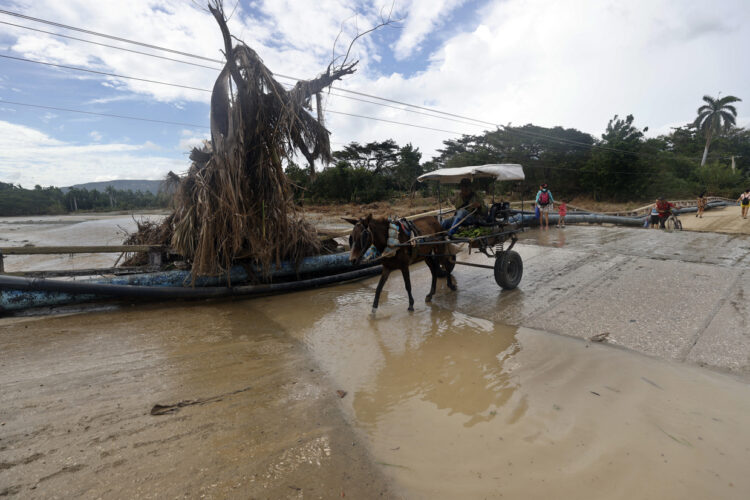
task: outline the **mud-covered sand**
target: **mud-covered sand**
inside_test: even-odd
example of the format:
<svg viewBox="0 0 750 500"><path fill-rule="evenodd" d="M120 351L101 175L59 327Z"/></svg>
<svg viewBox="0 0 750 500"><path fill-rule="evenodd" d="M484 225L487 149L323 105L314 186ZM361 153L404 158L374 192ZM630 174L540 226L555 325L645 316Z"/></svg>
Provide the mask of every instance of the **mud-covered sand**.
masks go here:
<svg viewBox="0 0 750 500"><path fill-rule="evenodd" d="M703 216L699 218L694 214L687 214L680 216L684 230L721 233L750 235L750 219L743 219L741 216L741 209L739 205L712 209L704 212Z"/></svg>
<svg viewBox="0 0 750 500"><path fill-rule="evenodd" d="M376 279L305 292L243 301L189 302L132 307L127 304L97 306L84 315L0 318L0 494L21 498L140 498L173 497L242 498L745 498L750 497L750 390L750 305L750 239L746 236L604 227L570 227L564 230L529 231L516 247L524 259L525 275L517 291L500 291L489 270L457 266L458 293L449 292L441 280L432 305L421 301L429 285L427 269L420 263L411 271L417 311L408 314L402 280L396 275L386 285L377 315L369 315ZM475 254L460 258L486 264L486 257ZM69 226L87 235L83 222ZM165 406L158 416L150 413L156 404ZM586 340L595 335L605 338L603 344Z"/></svg>
<svg viewBox="0 0 750 500"><path fill-rule="evenodd" d="M394 497L385 478L339 411L340 399L329 381L298 341L262 312L246 303L194 304L185 306L152 307L13 323L0 328L0 494L28 498L336 498ZM173 413L150 415L153 405L176 405Z"/></svg>

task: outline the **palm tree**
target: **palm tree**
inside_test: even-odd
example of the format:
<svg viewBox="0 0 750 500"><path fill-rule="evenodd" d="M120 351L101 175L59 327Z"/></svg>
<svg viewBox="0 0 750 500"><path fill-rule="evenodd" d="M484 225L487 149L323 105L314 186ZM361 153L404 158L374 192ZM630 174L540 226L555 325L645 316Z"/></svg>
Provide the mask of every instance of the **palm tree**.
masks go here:
<svg viewBox="0 0 750 500"><path fill-rule="evenodd" d="M705 165L710 144L713 137L729 129L735 125L735 121L737 114L736 108L730 104L742 100L734 96L727 96L715 99L708 95L704 95L703 99L706 104L697 109L698 116L692 125L705 134L706 138L706 143L702 160L701 166Z"/></svg>

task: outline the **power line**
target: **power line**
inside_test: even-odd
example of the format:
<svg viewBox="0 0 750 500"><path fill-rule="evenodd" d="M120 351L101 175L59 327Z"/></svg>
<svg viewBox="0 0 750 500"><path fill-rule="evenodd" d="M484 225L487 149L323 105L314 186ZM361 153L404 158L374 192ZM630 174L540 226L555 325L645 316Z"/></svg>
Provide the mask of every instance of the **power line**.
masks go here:
<svg viewBox="0 0 750 500"><path fill-rule="evenodd" d="M381 103L379 103L355 97L329 92L330 95L347 99L361 102L394 109L430 117L473 126L484 127L484 126L478 123L473 123L447 117L439 116L415 110L408 109Z"/></svg>
<svg viewBox="0 0 750 500"><path fill-rule="evenodd" d="M205 92L212 92L212 90L150 79L135 77L71 66L45 62L18 57L0 54L0 57L19 61L84 72L106 76L131 80L174 87ZM544 139L574 145L591 148L597 148L636 156L645 154L652 156L655 154L622 150L598 144L589 144L584 142L561 138L515 129L504 127L504 131L511 134L525 135L531 137ZM359 115L337 111L328 110L328 112L373 120L425 129L462 135L468 135L461 132L452 131L390 120Z"/></svg>
<svg viewBox="0 0 750 500"><path fill-rule="evenodd" d="M202 125L180 122L166 121L133 116L93 112L75 109L35 104L14 101L0 100L0 104L6 104L58 111L84 114L114 118L156 123L209 129L210 127ZM581 169L553 166L545 164L531 163L526 163L523 168L542 168L552 170L560 170L576 172L579 174L584 174L587 172L581 172ZM611 173L631 175L641 175L645 173L653 173L653 171L610 171L606 173ZM369 117L339 112L333 112L369 119L374 119ZM402 125L411 126L422 127L406 123L398 122L390 122ZM346 145L342 143L332 142L335 144ZM431 129L441 131L440 129Z"/></svg>
<svg viewBox="0 0 750 500"><path fill-rule="evenodd" d="M20 25L4 21L0 21L0 24L3 24L54 36L91 44L109 48L147 56L151 57L180 63L213 70L220 71L221 69L214 66L209 66L179 59L172 58L155 54L135 50L85 39L39 29L27 26Z"/></svg>
<svg viewBox="0 0 750 500"><path fill-rule="evenodd" d="M100 116L156 123L192 127L209 129L210 127L207 126L181 122L176 122L161 120L132 116L106 113L93 112L81 110L66 108L43 105L19 102L16 101L0 100L0 104L6 104L44 109L67 112L77 113Z"/></svg>
<svg viewBox="0 0 750 500"><path fill-rule="evenodd" d="M218 72L221 68L191 62L159 55L111 45L58 33L43 30L4 21L0 21L0 24L3 24L32 31L82 42L113 49L120 50L136 54L203 68L214 70ZM379 106L420 115L468 125L482 127L479 123L460 120L411 109L391 105L351 96L340 94L333 92L328 92L329 95ZM291 88L291 84L283 84Z"/></svg>
<svg viewBox="0 0 750 500"><path fill-rule="evenodd" d="M190 53L128 39L59 23L0 9L0 13L62 28L76 31L119 41L186 56L220 64L224 64L224 61L210 58ZM372 98L413 108L484 124L496 127L498 124L435 109L404 102L335 86L331 86L331 88L344 92L365 97ZM287 75L279 74L275 74L275 76L296 81L303 81L303 79Z"/></svg>
<svg viewBox="0 0 750 500"><path fill-rule="evenodd" d="M80 28L34 17L18 13L0 9L0 14L4 14L62 28L83 33L141 46L173 53L186 56L200 59L212 62L218 62L223 64L223 61L213 59L198 55L175 50L128 39L111 35Z"/></svg>
<svg viewBox="0 0 750 500"><path fill-rule="evenodd" d="M0 13L50 25L133 44L218 63L223 65L223 61L146 43L80 28L0 9ZM499 124L408 103L352 90L331 86L331 88L344 92L388 102L447 116L498 127ZM597 148L636 156L644 154L654 156L650 153L629 151L598 144L592 144L525 131L503 127L507 133L522 135L591 148ZM80 71L126 79L207 92L212 92L208 89L201 89L189 86L121 75L32 60L16 57L0 55L2 57ZM213 68L184 61L108 45L58 34L44 32L51 34L139 54L217 70L219 68ZM357 117L451 133L456 132L381 119L350 114ZM383 106L394 107L346 96L331 94L346 98ZM302 80L292 76L278 74L274 75L278 77L298 81ZM3 23L38 31L44 31L8 23ZM424 113L417 113L442 119L448 119ZM459 123L470 124L456 120L451 120ZM403 110L410 112L416 112L411 110ZM336 112L342 114L347 114L342 112Z"/></svg>
<svg viewBox="0 0 750 500"><path fill-rule="evenodd" d="M91 73L107 76L132 80L150 83L189 89L206 92L212 92L212 90L188 86L167 82L128 76L98 71L77 67L50 63L0 54L0 57L4 58L66 69ZM344 115L395 124L454 134L464 135L464 133L402 122L379 118L355 114L332 110L328 110L325 112Z"/></svg>
<svg viewBox="0 0 750 500"><path fill-rule="evenodd" d="M212 90L156 80L134 77L77 67L57 64L0 54L0 57L25 62L60 68L137 81L205 92L212 92ZM598 144L589 144L584 142L567 139L515 129L504 127L505 133L521 135L583 147L594 148L636 156L657 156L657 153L637 152L618 149ZM350 116L365 119L441 132L462 135L470 135L465 133L385 119L332 110L325 111L330 113Z"/></svg>
<svg viewBox="0 0 750 500"><path fill-rule="evenodd" d="M412 127L430 130L455 134L466 135L465 133L441 129L419 125L402 122L379 118L369 117L367 116L332 110L326 110L325 113L330 113L349 116L371 120L378 121L395 124Z"/></svg>
<svg viewBox="0 0 750 500"><path fill-rule="evenodd" d="M207 92L211 92L211 90L173 83L169 83L155 80L128 76L111 73L83 68L52 63L12 56L0 54L0 57L8 59L32 63L54 67L78 71L101 75L149 83L177 87L192 90Z"/></svg>

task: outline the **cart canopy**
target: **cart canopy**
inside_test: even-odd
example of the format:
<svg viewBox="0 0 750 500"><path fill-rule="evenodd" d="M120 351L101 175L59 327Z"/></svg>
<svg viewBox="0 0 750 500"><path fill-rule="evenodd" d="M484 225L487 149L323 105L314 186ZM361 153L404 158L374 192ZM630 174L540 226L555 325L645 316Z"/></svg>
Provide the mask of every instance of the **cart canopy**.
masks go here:
<svg viewBox="0 0 750 500"><path fill-rule="evenodd" d="M521 164L485 164L487 165L440 169L423 174L419 177L418 181L436 180L440 183L451 184L459 183L462 179L467 178L471 180L475 178L489 178L500 181L517 180L524 180L525 176Z"/></svg>

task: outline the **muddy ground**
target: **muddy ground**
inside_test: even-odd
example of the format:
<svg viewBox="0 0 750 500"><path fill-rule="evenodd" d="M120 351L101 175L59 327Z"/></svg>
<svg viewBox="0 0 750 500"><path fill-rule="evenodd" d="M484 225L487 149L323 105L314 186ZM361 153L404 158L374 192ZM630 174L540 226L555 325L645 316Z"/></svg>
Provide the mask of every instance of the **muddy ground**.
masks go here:
<svg viewBox="0 0 750 500"><path fill-rule="evenodd" d="M4 318L0 325L0 493L19 498L149 498L153 497L266 498L748 498L750 492L746 466L750 461L750 305L750 236L584 226L527 232L516 247L524 260L524 277L517 291L500 291L489 270L457 266L458 292L453 293L441 282L432 304L422 302L430 280L423 263L412 267L416 312L408 313L403 283L396 274L386 286L379 311L369 315L376 279L281 296L239 301L158 304L147 306L105 305L67 316ZM487 263L486 257L476 254L460 256L473 263Z"/></svg>

